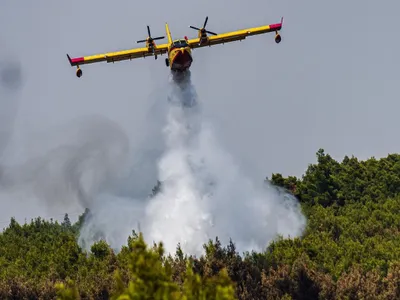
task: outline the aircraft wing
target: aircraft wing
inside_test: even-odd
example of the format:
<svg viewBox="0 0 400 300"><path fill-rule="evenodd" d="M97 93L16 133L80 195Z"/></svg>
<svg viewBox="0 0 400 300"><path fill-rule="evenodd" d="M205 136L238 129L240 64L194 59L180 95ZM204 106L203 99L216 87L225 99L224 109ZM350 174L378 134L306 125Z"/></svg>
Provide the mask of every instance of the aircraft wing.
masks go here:
<svg viewBox="0 0 400 300"><path fill-rule="evenodd" d="M279 23L250 28L235 31L214 35L208 36L208 40L200 44L200 39L196 38L188 40L188 42L191 48L198 48L207 46L211 46L219 44L222 44L235 41L244 40L246 37L254 35L262 34L270 32L276 32L282 29L283 23L283 18L281 18L281 22Z"/></svg>
<svg viewBox="0 0 400 300"><path fill-rule="evenodd" d="M93 63L105 61L108 63L120 61L125 60L130 60L154 55L153 52L146 47L138 48L120 51L93 55L80 57L72 58L67 54L68 59L71 65L72 66L76 66ZM168 48L168 44L161 44L156 46L155 51L154 49L155 54L160 55L167 53Z"/></svg>

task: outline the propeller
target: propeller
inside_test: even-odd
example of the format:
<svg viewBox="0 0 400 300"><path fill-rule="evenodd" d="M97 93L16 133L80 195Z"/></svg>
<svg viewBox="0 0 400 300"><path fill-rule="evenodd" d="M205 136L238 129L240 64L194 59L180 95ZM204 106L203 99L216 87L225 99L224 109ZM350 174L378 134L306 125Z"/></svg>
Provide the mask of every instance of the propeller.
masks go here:
<svg viewBox="0 0 400 300"><path fill-rule="evenodd" d="M154 37L156 38L151 37L150 27L147 24L148 38L146 39L137 41L137 43L142 43L148 41L150 43L155 40L158 40L166 38L164 37L166 36Z"/></svg>
<svg viewBox="0 0 400 300"><path fill-rule="evenodd" d="M190 28L200 31L201 33L205 33L205 32L213 35L217 35L217 33L212 32L205 29L206 25L208 21L208 15L205 20L204 24L202 28L195 27L193 26L189 26Z"/></svg>
<svg viewBox="0 0 400 300"><path fill-rule="evenodd" d="M152 42L155 40L165 39L165 36L161 36L153 38L154 37L151 37L150 27L147 24L148 37L149 38L137 41L137 43L143 43L147 41L152 49L153 53L155 57L156 60L157 58L157 54L155 53L155 49L151 46L153 46Z"/></svg>

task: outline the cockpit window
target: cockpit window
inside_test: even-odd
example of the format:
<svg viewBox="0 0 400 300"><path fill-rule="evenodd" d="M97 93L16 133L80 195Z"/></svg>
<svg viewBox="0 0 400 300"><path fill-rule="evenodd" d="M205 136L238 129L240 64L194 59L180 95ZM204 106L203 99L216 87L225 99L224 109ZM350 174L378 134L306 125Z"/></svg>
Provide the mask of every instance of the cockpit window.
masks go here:
<svg viewBox="0 0 400 300"><path fill-rule="evenodd" d="M185 40L179 40L174 42L174 47L178 47L179 48L183 47L187 47L188 45L187 41Z"/></svg>

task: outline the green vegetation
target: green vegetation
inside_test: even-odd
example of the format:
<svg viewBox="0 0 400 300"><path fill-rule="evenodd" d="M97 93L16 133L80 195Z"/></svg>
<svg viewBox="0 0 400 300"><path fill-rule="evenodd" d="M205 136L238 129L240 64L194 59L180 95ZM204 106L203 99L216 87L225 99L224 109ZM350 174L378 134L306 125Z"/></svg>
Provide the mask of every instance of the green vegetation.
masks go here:
<svg viewBox="0 0 400 300"><path fill-rule="evenodd" d="M263 253L248 253L241 257L232 242L222 246L217 238L204 245L205 255L201 257L191 257L184 254L178 244L175 256L165 255L161 244L150 247L145 243L141 234L132 233L124 247L116 254L104 240L94 244L88 254L78 246L76 237L87 213L83 214L76 224L71 224L67 215L62 223L37 219L28 224L20 225L13 219L0 236L0 299L113 299L326 299L400 299L400 155L392 154L380 160L373 158L361 162L355 157L345 157L342 162L337 162L321 149L317 153L317 163L310 165L302 178L290 177L285 178L280 174L272 174L270 182L293 193L300 201L308 222L304 235L300 238L275 240Z"/></svg>

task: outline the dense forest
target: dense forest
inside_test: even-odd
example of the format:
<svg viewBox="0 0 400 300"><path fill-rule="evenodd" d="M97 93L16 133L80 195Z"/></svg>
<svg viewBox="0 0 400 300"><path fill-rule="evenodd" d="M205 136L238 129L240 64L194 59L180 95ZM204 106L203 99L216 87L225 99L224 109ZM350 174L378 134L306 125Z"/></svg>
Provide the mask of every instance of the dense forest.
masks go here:
<svg viewBox="0 0 400 300"><path fill-rule="evenodd" d="M278 188L285 189L297 197L307 218L307 227L302 237L290 239L278 238L261 253L237 253L234 242L222 246L217 237L204 245L205 255L200 257L188 257L178 246L174 256L165 255L162 244L147 246L142 235L133 231L124 247L116 254L104 240L93 244L90 253L85 253L76 242L79 229L87 214L87 210L73 225L66 214L63 223L37 218L26 224L20 224L13 219L0 235L0 299L120 299L382 299L400 299L400 155L391 154L384 158L361 161L354 157L345 157L340 163L320 149L317 153L317 163L309 165L302 178L273 174L265 179Z"/></svg>

